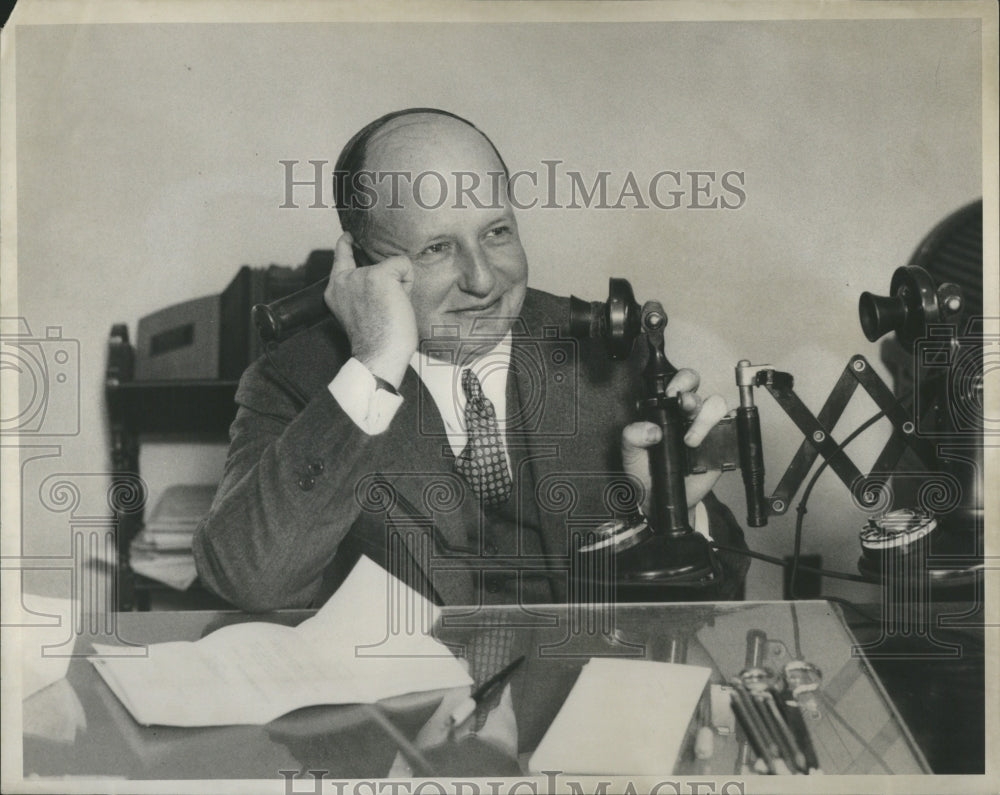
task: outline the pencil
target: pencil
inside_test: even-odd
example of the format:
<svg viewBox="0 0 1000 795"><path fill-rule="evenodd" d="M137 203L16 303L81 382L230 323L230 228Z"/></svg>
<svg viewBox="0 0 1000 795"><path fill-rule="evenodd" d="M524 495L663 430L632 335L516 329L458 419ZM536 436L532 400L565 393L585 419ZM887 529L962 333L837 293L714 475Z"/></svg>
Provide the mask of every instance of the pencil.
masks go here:
<svg viewBox="0 0 1000 795"><path fill-rule="evenodd" d="M808 773L808 764L804 753L800 747L796 737L789 725L775 695L771 689L766 689L760 696L772 718L772 724L776 727L779 742L782 748L783 754L794 768L803 773Z"/></svg>
<svg viewBox="0 0 1000 795"><path fill-rule="evenodd" d="M743 730L746 737L758 758L763 761L769 773L773 774L777 772L775 767L774 760L768 749L763 729L759 724L759 718L756 714L747 694L739 682L733 681L731 685L731 700L734 712Z"/></svg>

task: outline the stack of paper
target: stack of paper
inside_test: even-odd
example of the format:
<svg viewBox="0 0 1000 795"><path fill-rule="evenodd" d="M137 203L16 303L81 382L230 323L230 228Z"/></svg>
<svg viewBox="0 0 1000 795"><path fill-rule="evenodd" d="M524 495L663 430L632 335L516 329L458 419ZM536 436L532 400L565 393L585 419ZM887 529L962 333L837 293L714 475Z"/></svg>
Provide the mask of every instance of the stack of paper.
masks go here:
<svg viewBox="0 0 1000 795"><path fill-rule="evenodd" d="M181 590L186 590L197 577L194 561L191 551L194 532L203 517L209 512L217 486L211 484L173 485L165 491L130 546L130 558L133 571Z"/></svg>
<svg viewBox="0 0 1000 795"><path fill-rule="evenodd" d="M203 517L209 512L217 487L212 484L183 484L169 487L163 494L145 522L138 546L160 551L190 550L194 532Z"/></svg>
<svg viewBox="0 0 1000 795"><path fill-rule="evenodd" d="M94 644L98 656L90 659L100 675L136 720L145 725L201 726L266 723L296 708L324 704L371 703L390 696L469 685L472 681L461 663L427 631L437 608L364 556L338 591L316 615L295 628L260 622L244 623L223 628L198 641L151 644L147 658L114 657L115 648ZM426 617L428 622L401 620L401 609L412 617Z"/></svg>
<svg viewBox="0 0 1000 795"><path fill-rule="evenodd" d="M688 738L699 702L709 681L710 668L628 659L593 658L584 667L570 694L529 761L530 771L539 773L548 769L577 774L607 774L656 775L672 773Z"/></svg>

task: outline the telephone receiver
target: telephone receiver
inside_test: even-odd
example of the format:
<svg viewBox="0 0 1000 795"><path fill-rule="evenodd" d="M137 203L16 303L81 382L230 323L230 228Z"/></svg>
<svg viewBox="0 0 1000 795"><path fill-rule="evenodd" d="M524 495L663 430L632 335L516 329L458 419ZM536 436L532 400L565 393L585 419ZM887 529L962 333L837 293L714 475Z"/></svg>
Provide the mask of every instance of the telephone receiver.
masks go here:
<svg viewBox="0 0 1000 795"><path fill-rule="evenodd" d="M329 280L327 277L296 292L266 304L257 304L252 309L251 316L260 336L264 342L280 342L302 329L322 320L330 314L323 297ZM372 258L355 242L352 247L355 262L358 267L365 267L374 264Z"/></svg>

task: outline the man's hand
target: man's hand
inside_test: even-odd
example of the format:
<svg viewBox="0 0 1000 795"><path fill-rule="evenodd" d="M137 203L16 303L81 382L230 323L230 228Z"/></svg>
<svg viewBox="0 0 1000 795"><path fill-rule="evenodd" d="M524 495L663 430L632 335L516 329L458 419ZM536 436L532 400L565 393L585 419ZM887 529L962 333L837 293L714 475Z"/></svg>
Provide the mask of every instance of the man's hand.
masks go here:
<svg viewBox="0 0 1000 795"><path fill-rule="evenodd" d="M707 434L728 413L725 401L719 394L702 399L696 392L701 379L694 370L680 369L666 389L669 396L680 394L681 408L693 421L684 438L685 445L694 448L701 444ZM649 422L634 422L625 427L622 434L622 458L625 472L634 477L644 486L645 496L642 508L649 516L651 498L651 481L648 448L660 442L663 431L656 425ZM709 493L721 475L721 471L712 471L701 474L690 475L685 478L687 503L690 510Z"/></svg>
<svg viewBox="0 0 1000 795"><path fill-rule="evenodd" d="M401 383L410 360L418 345L418 338L415 315L409 298L414 278L412 262L405 256L393 256L369 266L357 268L352 249L353 237L345 232L336 243L333 268L324 296L325 303L343 326L351 343L352 354L374 374L397 386Z"/></svg>

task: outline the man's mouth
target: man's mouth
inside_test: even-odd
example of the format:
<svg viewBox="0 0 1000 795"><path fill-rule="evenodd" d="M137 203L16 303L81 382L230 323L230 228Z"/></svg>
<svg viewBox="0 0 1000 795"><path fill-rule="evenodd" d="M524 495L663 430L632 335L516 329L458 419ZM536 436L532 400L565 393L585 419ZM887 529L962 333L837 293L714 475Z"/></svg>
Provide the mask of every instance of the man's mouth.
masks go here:
<svg viewBox="0 0 1000 795"><path fill-rule="evenodd" d="M494 310L499 306L502 296L500 295L490 302L485 304L477 304L454 310L453 311L457 313L476 314L483 314Z"/></svg>

